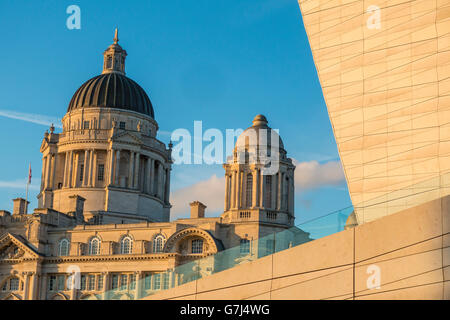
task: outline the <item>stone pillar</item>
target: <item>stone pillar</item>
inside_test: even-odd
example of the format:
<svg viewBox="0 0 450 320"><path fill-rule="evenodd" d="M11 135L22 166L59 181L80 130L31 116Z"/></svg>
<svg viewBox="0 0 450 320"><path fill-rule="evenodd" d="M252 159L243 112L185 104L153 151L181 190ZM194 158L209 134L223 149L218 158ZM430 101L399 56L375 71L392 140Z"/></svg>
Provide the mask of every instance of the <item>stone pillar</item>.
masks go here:
<svg viewBox="0 0 450 320"><path fill-rule="evenodd" d="M146 172L146 176L145 180L146 184L145 192L148 194L151 194L151 163L152 163L150 158L147 158L146 161L146 168L147 168Z"/></svg>
<svg viewBox="0 0 450 320"><path fill-rule="evenodd" d="M134 175L134 188L137 189L139 188L139 171L140 157L140 153L138 152L136 152L135 158Z"/></svg>
<svg viewBox="0 0 450 320"><path fill-rule="evenodd" d="M115 168L114 181L114 185L119 186L120 186L119 175L120 158L120 154L121 150L117 150L116 153L116 161Z"/></svg>
<svg viewBox="0 0 450 320"><path fill-rule="evenodd" d="M42 160L41 178L41 185L40 190L42 191L44 189L45 183L45 172L47 157L43 157Z"/></svg>
<svg viewBox="0 0 450 320"><path fill-rule="evenodd" d="M58 153L55 153L52 157L52 165L51 163L52 168L51 175L50 184L50 188L53 189L54 189L55 185L55 179L56 171L57 159Z"/></svg>
<svg viewBox="0 0 450 320"><path fill-rule="evenodd" d="M64 168L63 173L63 187L67 187L66 186L68 171L68 152L65 152Z"/></svg>
<svg viewBox="0 0 450 320"><path fill-rule="evenodd" d="M74 159L75 157L74 164L73 163L74 167L73 175L71 179L72 179L72 185L75 189L77 187L78 171L79 155L81 155L77 152L75 152L75 154Z"/></svg>
<svg viewBox="0 0 450 320"><path fill-rule="evenodd" d="M170 191L170 168L167 168L166 170L165 187L165 194L164 201L167 205L169 203Z"/></svg>
<svg viewBox="0 0 450 320"><path fill-rule="evenodd" d="M97 178L97 167L98 169L97 162L98 154L96 150L91 151L93 152L92 170L91 185L91 187L95 187L96 186Z"/></svg>
<svg viewBox="0 0 450 320"><path fill-rule="evenodd" d="M92 187L92 173L93 167L92 169L94 162L94 150L90 149L92 150L89 150L89 166L87 179L86 186L88 187Z"/></svg>
<svg viewBox="0 0 450 320"><path fill-rule="evenodd" d="M70 188L71 186L72 188L72 183L73 165L73 160L74 162L73 155L73 151L70 151L70 153L68 163L69 168L68 169L68 174L66 182L66 186Z"/></svg>
<svg viewBox="0 0 450 320"><path fill-rule="evenodd" d="M259 199L260 207L262 208L264 207L265 189L265 177L262 173L262 172L261 168L259 171L260 187L260 195Z"/></svg>
<svg viewBox="0 0 450 320"><path fill-rule="evenodd" d="M233 171L232 174L231 179L231 183L232 183L230 195L231 195L231 208L236 208L236 193L237 175L235 171Z"/></svg>
<svg viewBox="0 0 450 320"><path fill-rule="evenodd" d="M28 296L29 296L29 288L30 282L29 284L30 277L30 273L28 272L23 272L22 275L25 279L24 284L24 289L23 300L30 300Z"/></svg>
<svg viewBox="0 0 450 320"><path fill-rule="evenodd" d="M50 186L51 168L52 159L52 155L50 153L47 155L47 159L46 166L47 164L46 172L45 185L45 189L48 189Z"/></svg>
<svg viewBox="0 0 450 320"><path fill-rule="evenodd" d="M277 202L276 208L277 210L281 210L282 208L282 194L283 188L282 190L283 178L283 173L279 169L277 176Z"/></svg>
<svg viewBox="0 0 450 320"><path fill-rule="evenodd" d="M128 175L128 188L133 188L133 176L134 162L135 152L131 151L130 152L129 170Z"/></svg>
<svg viewBox="0 0 450 320"><path fill-rule="evenodd" d="M37 295L39 290L38 287L38 276L35 271L31 273L32 279L31 283L30 296L30 300L36 300L38 299L38 295Z"/></svg>
<svg viewBox="0 0 450 320"><path fill-rule="evenodd" d="M113 185L114 181L114 156L115 150L113 149L112 148L109 152L108 166L109 178L108 185Z"/></svg>
<svg viewBox="0 0 450 320"><path fill-rule="evenodd" d="M229 208L228 203L229 205L229 187L230 181L229 176L227 173L225 176L225 196L224 211L227 211Z"/></svg>
<svg viewBox="0 0 450 320"><path fill-rule="evenodd" d="M142 290L142 284L143 280L142 279L142 273L141 271L137 271L136 273L135 271L135 278L136 282L135 289L134 300L136 300L140 299Z"/></svg>
<svg viewBox="0 0 450 320"><path fill-rule="evenodd" d="M252 173L252 180L253 184L252 189L252 207L257 207L258 205L258 181L259 177L258 173L258 169L255 168Z"/></svg>
<svg viewBox="0 0 450 320"><path fill-rule="evenodd" d="M40 292L40 300L46 300L47 288L47 274L42 274L41 281Z"/></svg>
<svg viewBox="0 0 450 320"><path fill-rule="evenodd" d="M154 195L154 185L155 173L154 175L155 167L155 161L154 159L150 159L150 170L149 193L150 195Z"/></svg>
<svg viewBox="0 0 450 320"><path fill-rule="evenodd" d="M236 197L235 206L238 210L240 207L240 171L236 171L236 180L235 189Z"/></svg>
<svg viewBox="0 0 450 320"><path fill-rule="evenodd" d="M110 273L108 272L104 272L102 273L103 277L103 283L102 294L103 300L108 300L109 298L108 294L108 290L110 290L109 286L110 278Z"/></svg>
<svg viewBox="0 0 450 320"><path fill-rule="evenodd" d="M87 186L88 182L89 163L88 161L89 159L88 155L89 151L87 150L85 150L84 155L84 166L82 174L83 174L82 185L83 187Z"/></svg>

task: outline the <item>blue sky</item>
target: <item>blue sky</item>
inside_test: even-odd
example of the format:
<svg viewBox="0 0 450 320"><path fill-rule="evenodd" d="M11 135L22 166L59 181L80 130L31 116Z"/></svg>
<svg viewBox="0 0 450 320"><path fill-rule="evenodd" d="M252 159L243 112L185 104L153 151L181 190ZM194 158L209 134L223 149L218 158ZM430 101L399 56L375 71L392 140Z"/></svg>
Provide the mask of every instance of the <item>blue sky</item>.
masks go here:
<svg viewBox="0 0 450 320"><path fill-rule="evenodd" d="M63 116L72 95L83 82L100 73L102 66L102 53L112 41L114 29L118 25L120 43L128 53L126 68L127 76L138 82L147 92L154 106L156 119L162 131L167 133L181 127L193 131L194 120L203 120L203 129L216 128L224 132L228 128L247 128L256 114L262 113L268 118L270 127L279 129L289 156L303 165L295 173L299 175L296 199L297 223L350 205L347 187L336 165L339 157L298 5L296 0L257 0L87 1L48 1L1 0L0 5L1 48L0 53L1 72L0 83L0 151L0 209L12 210L12 198L24 195L29 161L33 170L33 183L30 191L31 207L35 208L41 169L40 145L47 126L42 124ZM171 188L174 200L179 202L176 216L182 215L182 198L187 196L213 198L208 189L203 191L190 187L198 185L219 184L223 174L222 166L182 165L173 167ZM81 8L81 30L68 30L66 8L73 3ZM217 203L207 204L210 216L218 214ZM167 144L171 136L163 134L158 137ZM185 203L184 215L188 215L188 204ZM222 193L215 198L224 199ZM19 119L31 119L37 123Z"/></svg>

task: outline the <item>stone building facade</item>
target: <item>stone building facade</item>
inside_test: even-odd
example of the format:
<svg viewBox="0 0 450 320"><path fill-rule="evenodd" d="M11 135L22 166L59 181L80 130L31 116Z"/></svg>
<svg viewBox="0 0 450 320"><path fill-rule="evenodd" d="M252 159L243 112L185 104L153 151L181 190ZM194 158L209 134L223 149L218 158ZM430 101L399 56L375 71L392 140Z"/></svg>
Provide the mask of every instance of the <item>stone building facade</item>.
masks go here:
<svg viewBox="0 0 450 320"><path fill-rule="evenodd" d="M269 175L263 173L264 157L248 157L259 145L239 137L233 156L224 164L226 179L225 206L224 213L218 217L205 217L205 205L197 201L191 202L191 218L170 221L170 192L171 148L156 138L158 127L151 102L144 90L134 81L125 76L126 51L119 46L117 30L112 45L104 51L103 73L87 81L76 91L62 120L63 128L61 133L56 133L53 126L46 132L41 146L42 160L41 190L38 196L38 208L28 215L26 199L15 198L13 212L0 210L0 299L72 299L137 299L168 287L170 283L181 281L175 274L169 277L165 272L190 261L209 256L229 248L245 245L263 236L294 227L294 165L287 155L280 137L275 153L279 155L276 173ZM266 117L258 115L246 132L255 131L258 136L263 129L269 129ZM79 284L70 286L73 274L79 274ZM309 240L308 234L298 230L305 241ZM244 257L257 247L243 253Z"/></svg>

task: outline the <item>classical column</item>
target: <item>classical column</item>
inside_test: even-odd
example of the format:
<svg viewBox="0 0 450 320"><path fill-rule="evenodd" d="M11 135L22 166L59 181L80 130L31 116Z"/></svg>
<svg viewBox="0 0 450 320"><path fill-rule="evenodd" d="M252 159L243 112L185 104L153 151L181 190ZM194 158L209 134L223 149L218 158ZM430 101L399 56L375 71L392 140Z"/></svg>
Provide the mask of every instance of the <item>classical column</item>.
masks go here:
<svg viewBox="0 0 450 320"><path fill-rule="evenodd" d="M135 152L131 151L130 152L129 170L128 175L128 188L133 188L133 176L134 162Z"/></svg>
<svg viewBox="0 0 450 320"><path fill-rule="evenodd" d="M23 300L29 300L28 294L29 296L29 283L30 273L28 272L23 272L22 275L25 279L24 288Z"/></svg>
<svg viewBox="0 0 450 320"><path fill-rule="evenodd" d="M165 195L164 199L165 203L169 203L170 189L170 168L167 168L166 170L165 187Z"/></svg>
<svg viewBox="0 0 450 320"><path fill-rule="evenodd" d="M49 153L47 156L47 160L46 165L47 165L46 172L45 185L45 189L48 189L50 185L51 169L52 158L52 154Z"/></svg>
<svg viewBox="0 0 450 320"><path fill-rule="evenodd" d="M42 160L41 181L41 185L40 190L42 191L44 189L45 183L45 172L47 157L43 157Z"/></svg>
<svg viewBox="0 0 450 320"><path fill-rule="evenodd" d="M42 274L41 281L40 292L40 300L46 300L47 288L47 274Z"/></svg>
<svg viewBox="0 0 450 320"><path fill-rule="evenodd" d="M74 167L72 179L72 185L75 189L77 186L78 170L79 156L80 156L79 152L75 152L75 154L74 159L75 157L74 163Z"/></svg>
<svg viewBox="0 0 450 320"><path fill-rule="evenodd" d="M68 158L69 152L66 151L65 154L64 166L63 175L63 187L67 187L66 186L68 171Z"/></svg>
<svg viewBox="0 0 450 320"><path fill-rule="evenodd" d="M91 187L92 186L92 182L93 158L93 149L89 150L89 166L87 170L87 179L86 185L87 187Z"/></svg>
<svg viewBox="0 0 450 320"><path fill-rule="evenodd" d="M136 152L135 158L134 175L134 188L137 189L138 189L139 185L139 171L140 157L140 153L138 152Z"/></svg>
<svg viewBox="0 0 450 320"><path fill-rule="evenodd" d="M38 274L37 276L36 272L32 272L31 275L32 277L30 293L30 300L37 300L38 298L37 293L38 295Z"/></svg>
<svg viewBox="0 0 450 320"><path fill-rule="evenodd" d="M109 299L108 292L109 288L110 274L109 272L104 272L102 273L103 277L103 285L102 292L103 300L107 300Z"/></svg>
<svg viewBox="0 0 450 320"><path fill-rule="evenodd" d="M236 171L236 183L235 187L236 197L236 208L239 209L240 207L240 175L241 177L240 171Z"/></svg>
<svg viewBox="0 0 450 320"><path fill-rule="evenodd" d="M68 174L66 182L66 186L70 188L71 186L72 188L72 183L73 165L73 160L74 162L73 155L73 151L70 151L70 153L68 163L69 168L68 169Z"/></svg>
<svg viewBox="0 0 450 320"><path fill-rule="evenodd" d="M230 195L231 197L231 203L230 207L232 208L236 208L236 187L237 181L236 183L237 176L235 171L233 171L231 177L231 185L232 183Z"/></svg>
<svg viewBox="0 0 450 320"><path fill-rule="evenodd" d="M113 185L114 181L114 157L115 149L111 149L110 151L109 149L108 169L109 175L109 180L108 185Z"/></svg>
<svg viewBox="0 0 450 320"><path fill-rule="evenodd" d="M228 206L229 200L229 183L230 183L229 179L229 175L227 173L225 176L225 198L224 211L226 211L230 208Z"/></svg>
<svg viewBox="0 0 450 320"><path fill-rule="evenodd" d="M259 171L260 187L260 195L259 199L260 207L263 208L264 206L264 200L265 196L264 192L265 181L265 177L262 173L262 172L261 168Z"/></svg>
<svg viewBox="0 0 450 320"><path fill-rule="evenodd" d="M151 170L151 160L150 158L146 158L146 167L147 169L145 175L145 185L146 183L145 193L150 194L151 194Z"/></svg>
<svg viewBox="0 0 450 320"><path fill-rule="evenodd" d="M89 150L85 150L84 155L84 165L82 175L83 173L82 186L85 187L88 183L88 174L89 170L88 155Z"/></svg>
<svg viewBox="0 0 450 320"><path fill-rule="evenodd" d="M136 282L135 289L134 300L136 300L140 299L141 294L142 290L142 281L143 283L142 276L142 271L136 271L135 274L135 278Z"/></svg>
<svg viewBox="0 0 450 320"><path fill-rule="evenodd" d="M154 181L155 177L154 173L155 167L155 161L154 159L150 159L150 171L149 188L149 194L152 195L154 194Z"/></svg>
<svg viewBox="0 0 450 320"><path fill-rule="evenodd" d="M50 188L53 189L54 189L55 183L56 165L57 163L57 157L58 153L55 153L52 158L52 169L50 183Z"/></svg>
<svg viewBox="0 0 450 320"><path fill-rule="evenodd" d="M283 186L283 180L284 174L283 174L280 169L278 172L277 192L277 205L276 209L278 210L282 210L282 203L283 199L282 195L283 191L282 184Z"/></svg>
<svg viewBox="0 0 450 320"><path fill-rule="evenodd" d="M252 180L253 184L252 189L252 207L257 207L258 205L258 179L259 181L258 169L254 168L252 172Z"/></svg>
<svg viewBox="0 0 450 320"><path fill-rule="evenodd" d="M98 154L96 150L91 151L93 152L92 170L91 185L91 187L95 187L96 186L97 178L97 169L98 167L97 162Z"/></svg>
<svg viewBox="0 0 450 320"><path fill-rule="evenodd" d="M119 186L120 186L119 175L120 158L120 154L121 150L120 149L116 151L116 157L115 172L114 181L114 185Z"/></svg>

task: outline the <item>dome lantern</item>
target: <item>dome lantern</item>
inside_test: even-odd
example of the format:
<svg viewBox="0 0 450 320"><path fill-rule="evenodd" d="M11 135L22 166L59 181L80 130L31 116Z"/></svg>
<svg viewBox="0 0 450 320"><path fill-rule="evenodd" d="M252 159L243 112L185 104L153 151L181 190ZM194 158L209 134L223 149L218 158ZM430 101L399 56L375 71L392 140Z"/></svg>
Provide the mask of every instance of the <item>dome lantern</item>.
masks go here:
<svg viewBox="0 0 450 320"><path fill-rule="evenodd" d="M103 53L104 57L103 71L102 74L116 72L125 75L125 59L127 55L126 51L118 44L119 39L118 36L118 30L116 27L115 31L115 35L113 40L113 44L108 47Z"/></svg>

